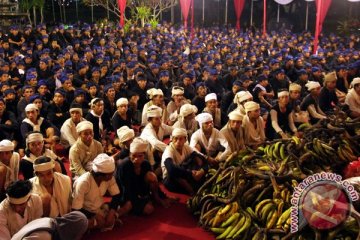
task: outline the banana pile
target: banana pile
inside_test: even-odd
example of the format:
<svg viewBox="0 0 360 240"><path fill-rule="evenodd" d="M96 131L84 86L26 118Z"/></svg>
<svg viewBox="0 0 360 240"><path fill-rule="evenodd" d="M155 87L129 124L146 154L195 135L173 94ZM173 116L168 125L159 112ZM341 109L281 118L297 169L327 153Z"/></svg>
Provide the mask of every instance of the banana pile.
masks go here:
<svg viewBox="0 0 360 240"><path fill-rule="evenodd" d="M356 160L360 149L359 136L352 136L347 132L333 126L329 127L310 127L306 126L303 138L293 137L289 139L269 142L255 149L246 149L229 157L225 162L221 163L218 169L210 169L206 176L206 181L188 202L188 206L194 215L199 217L199 224L205 229L214 233L217 239L320 239L326 235L326 239L357 239L359 231L359 225L356 219L351 217L340 227L328 233L322 233L307 226L297 233L290 233L291 216L291 200L294 188L309 175L320 172L332 172L340 174L343 168L350 162Z"/></svg>

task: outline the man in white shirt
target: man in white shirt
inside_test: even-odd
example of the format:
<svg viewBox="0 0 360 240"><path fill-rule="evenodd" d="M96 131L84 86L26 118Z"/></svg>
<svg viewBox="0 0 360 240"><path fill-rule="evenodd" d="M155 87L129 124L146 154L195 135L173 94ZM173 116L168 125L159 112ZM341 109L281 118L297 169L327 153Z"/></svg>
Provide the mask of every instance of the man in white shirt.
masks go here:
<svg viewBox="0 0 360 240"><path fill-rule="evenodd" d="M238 111L234 110L228 114L229 120L228 122L220 131L226 139L228 141L231 152L237 152L245 148L243 134L242 123L243 115Z"/></svg>
<svg viewBox="0 0 360 240"><path fill-rule="evenodd" d="M42 197L44 216L47 217L55 217L62 216L67 213L71 211L71 179L66 175L61 174L54 171L55 164L53 160L47 157L43 156L36 159L33 164L34 172L36 176L30 179L33 185L33 193L37 194Z"/></svg>
<svg viewBox="0 0 360 240"><path fill-rule="evenodd" d="M18 153L13 151L14 149L14 144L9 140L5 139L5 140L0 141L0 201L1 201L6 198L5 191L5 190L10 183L14 181L18 180L19 166L20 157Z"/></svg>
<svg viewBox="0 0 360 240"><path fill-rule="evenodd" d="M97 155L103 152L103 148L100 142L94 139L93 124L88 121L81 121L76 127L77 133L78 131L79 136L77 140L74 145L70 149L69 155L70 165L70 169L73 175L73 177L77 177L91 170L92 162Z"/></svg>
<svg viewBox="0 0 360 240"><path fill-rule="evenodd" d="M242 125L243 125L244 133L244 137L245 145L248 146L255 148L264 142L266 138L265 135L265 127L264 122L261 116L260 115L260 106L258 103L251 101L245 103L244 107L247 115L244 117Z"/></svg>
<svg viewBox="0 0 360 240"><path fill-rule="evenodd" d="M89 221L88 229L98 228L103 230L114 227L116 216L116 210L120 203L120 191L113 175L115 170L115 163L114 159L103 153L97 156L93 161L91 173L90 171L82 175L74 182L73 195L72 209L81 211L86 215ZM112 202L108 205L104 204L104 200L103 197L107 191L112 197Z"/></svg>
<svg viewBox="0 0 360 240"><path fill-rule="evenodd" d="M76 141L78 138L78 132L76 131L76 127L78 123L85 120L82 116L83 113L80 105L75 103L74 105L73 103L69 111L71 117L65 121L60 130L61 134L60 139L61 143L65 148L69 148L70 146L74 145Z"/></svg>
<svg viewBox="0 0 360 240"><path fill-rule="evenodd" d="M182 128L175 128L172 133L172 141L166 149L162 156L162 160L161 164L163 176L163 181L165 185L168 190L178 192L182 192L186 191L187 194L193 195L198 187L201 185L203 178L206 173L208 166L205 156L194 149L188 145L187 140L187 131Z"/></svg>
<svg viewBox="0 0 360 240"><path fill-rule="evenodd" d="M165 136L170 136L173 129L172 127L165 124L161 122L162 112L162 108L152 105L147 110L147 118L148 122L142 132L140 137L145 140L149 142L152 148L155 162L153 166L153 170L154 170L157 176L161 176L161 170L160 166L161 160L161 156L167 146L163 141Z"/></svg>
<svg viewBox="0 0 360 240"><path fill-rule="evenodd" d="M34 220L42 217L43 213L42 203L41 198L37 195L31 193L32 185L30 181L26 180L19 180L10 184L6 190L7 198L3 200L0 204L0 240L10 240L12 236L16 233L25 225L30 222Z"/></svg>
<svg viewBox="0 0 360 240"><path fill-rule="evenodd" d="M220 131L214 128L214 124L212 115L208 113L202 113L198 115L197 114L196 119L199 123L200 127L191 137L190 146L194 148L198 151L208 156L208 160L211 165L217 165L219 161L223 161L231 154L228 142Z"/></svg>

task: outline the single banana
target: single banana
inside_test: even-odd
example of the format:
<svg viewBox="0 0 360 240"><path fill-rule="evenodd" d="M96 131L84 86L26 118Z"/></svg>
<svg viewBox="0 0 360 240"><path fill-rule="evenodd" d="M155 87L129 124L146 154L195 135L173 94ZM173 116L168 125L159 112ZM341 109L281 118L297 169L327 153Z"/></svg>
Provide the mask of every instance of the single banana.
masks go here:
<svg viewBox="0 0 360 240"><path fill-rule="evenodd" d="M239 219L235 226L233 228L230 232L226 237L226 239L231 239L238 230L242 227L246 220L246 218L245 214L242 214Z"/></svg>
<svg viewBox="0 0 360 240"><path fill-rule="evenodd" d="M222 223L220 227L223 228L230 226L232 223L238 219L240 215L239 213L236 213L234 214L228 218L225 222Z"/></svg>
<svg viewBox="0 0 360 240"><path fill-rule="evenodd" d="M262 208L267 204L273 202L273 199L265 199L263 200L256 205L255 210L255 215L258 216L259 216L259 214Z"/></svg>
<svg viewBox="0 0 360 240"><path fill-rule="evenodd" d="M286 158L285 149L285 144L282 143L280 147L280 155L281 159L285 159Z"/></svg>
<svg viewBox="0 0 360 240"><path fill-rule="evenodd" d="M228 234L230 233L234 226L230 225L231 226L228 226L224 232L218 236L217 237L216 239L225 239Z"/></svg>
<svg viewBox="0 0 360 240"><path fill-rule="evenodd" d="M285 223L290 216L291 212L291 207L289 208L282 213L278 219L276 225L278 228Z"/></svg>
<svg viewBox="0 0 360 240"><path fill-rule="evenodd" d="M260 219L263 221L266 221L266 219L270 212L274 210L275 208L276 210L276 207L274 203L272 202L270 203L269 203L263 207L258 217Z"/></svg>
<svg viewBox="0 0 360 240"><path fill-rule="evenodd" d="M277 211L279 217L281 214L282 214L284 205L284 201L282 200L280 200L279 204L277 206Z"/></svg>
<svg viewBox="0 0 360 240"><path fill-rule="evenodd" d="M278 219L278 212L276 211L275 210L271 216L269 221L267 221L266 226L267 229L271 229L276 223Z"/></svg>
<svg viewBox="0 0 360 240"><path fill-rule="evenodd" d="M225 228L210 228L211 231L216 234L222 234L225 230Z"/></svg>
<svg viewBox="0 0 360 240"><path fill-rule="evenodd" d="M245 217L246 219L244 223L238 231L233 235L233 239L235 239L242 233L248 229L251 225L251 217L247 215L249 214L245 213Z"/></svg>

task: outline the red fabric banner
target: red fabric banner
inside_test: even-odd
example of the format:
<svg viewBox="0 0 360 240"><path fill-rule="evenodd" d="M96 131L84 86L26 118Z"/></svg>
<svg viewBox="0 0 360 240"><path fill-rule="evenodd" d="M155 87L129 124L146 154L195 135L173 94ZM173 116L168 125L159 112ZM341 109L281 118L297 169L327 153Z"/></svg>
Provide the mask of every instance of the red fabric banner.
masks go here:
<svg viewBox="0 0 360 240"><path fill-rule="evenodd" d="M126 4L126 0L118 0L118 4L120 13L120 25L123 26L124 26L124 19Z"/></svg>
<svg viewBox="0 0 360 240"><path fill-rule="evenodd" d="M316 18L316 26L314 40L314 46L313 53L315 54L318 48L319 36L322 31L322 26L325 19L327 13L331 4L332 0L316 0L316 7L317 11Z"/></svg>
<svg viewBox="0 0 360 240"><path fill-rule="evenodd" d="M234 4L236 16L236 28L239 32L240 28L240 20L244 6L245 0L234 0Z"/></svg>
<svg viewBox="0 0 360 240"><path fill-rule="evenodd" d="M188 16L191 3L191 0L180 0L180 4L183 17L184 21L184 27L187 28L187 20Z"/></svg>

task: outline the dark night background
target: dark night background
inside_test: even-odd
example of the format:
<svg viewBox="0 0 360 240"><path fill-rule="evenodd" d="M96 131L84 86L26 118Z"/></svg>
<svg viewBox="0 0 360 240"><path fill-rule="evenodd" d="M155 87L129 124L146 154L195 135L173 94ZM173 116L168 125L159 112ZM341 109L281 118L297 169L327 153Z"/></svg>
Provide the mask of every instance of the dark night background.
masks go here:
<svg viewBox="0 0 360 240"><path fill-rule="evenodd" d="M294 0L292 3L285 6L280 6L280 27L276 22L278 4L272 0L267 0L267 19L268 31L279 29L282 26L291 27L295 32L299 32L305 30L306 6L307 2L304 0ZM327 15L323 29L326 32L335 32L338 21L342 21L350 19L359 19L360 11L360 2L355 3L344 0L333 0ZM225 6L226 0L205 0L205 23L202 22L202 0L195 0L194 5L194 19L195 25L200 26L223 25L225 22ZM82 21L91 22L91 9L78 2L78 13L79 19L76 18L76 12L75 3L73 0L66 9L66 23L72 23L78 20ZM263 4L263 0L255 0L254 5L253 22L256 27L261 27L262 23ZM241 26L243 29L250 25L250 18L251 0L246 0L241 19ZM315 19L316 11L315 2L308 2L309 6L308 30L314 31ZM233 0L228 0L228 24L235 25L235 13L233 7ZM45 8L45 22L53 22L52 6L52 2L47 0ZM105 9L98 7L94 7L94 22L107 17L107 13ZM181 18L180 6L179 5L174 8L174 24L180 24ZM171 21L171 9L163 13L162 21ZM56 21L60 21L60 16L59 5L55 1L55 9ZM118 21L114 15L110 14L110 20L114 21Z"/></svg>

